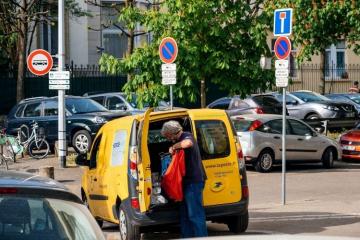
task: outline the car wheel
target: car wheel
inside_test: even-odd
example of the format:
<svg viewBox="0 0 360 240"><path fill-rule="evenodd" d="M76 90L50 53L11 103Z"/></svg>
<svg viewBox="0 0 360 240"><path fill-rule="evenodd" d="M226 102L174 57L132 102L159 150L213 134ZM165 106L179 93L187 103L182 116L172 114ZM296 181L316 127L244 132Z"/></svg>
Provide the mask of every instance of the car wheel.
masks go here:
<svg viewBox="0 0 360 240"><path fill-rule="evenodd" d="M72 145L77 153L88 153L86 152L90 149L92 140L89 132L85 130L79 130L81 131L77 131L73 136L72 141Z"/></svg>
<svg viewBox="0 0 360 240"><path fill-rule="evenodd" d="M327 148L324 153L322 157L322 163L323 167L328 169L333 167L335 158L336 158L333 149L329 148Z"/></svg>
<svg viewBox="0 0 360 240"><path fill-rule="evenodd" d="M227 224L230 231L237 234L245 232L247 230L249 221L249 215L247 210L245 214L233 217L230 217Z"/></svg>
<svg viewBox="0 0 360 240"><path fill-rule="evenodd" d="M274 158L273 153L269 150L263 150L258 157L257 160L254 165L256 171L261 172L270 172L273 166Z"/></svg>
<svg viewBox="0 0 360 240"><path fill-rule="evenodd" d="M308 117L307 115L305 119L311 119L309 120L316 119L320 119L320 116L318 114L314 113L311 114L308 115Z"/></svg>
<svg viewBox="0 0 360 240"><path fill-rule="evenodd" d="M131 224L129 217L125 209L121 203L119 210L119 227L121 240L140 240L141 234L140 235L139 227Z"/></svg>

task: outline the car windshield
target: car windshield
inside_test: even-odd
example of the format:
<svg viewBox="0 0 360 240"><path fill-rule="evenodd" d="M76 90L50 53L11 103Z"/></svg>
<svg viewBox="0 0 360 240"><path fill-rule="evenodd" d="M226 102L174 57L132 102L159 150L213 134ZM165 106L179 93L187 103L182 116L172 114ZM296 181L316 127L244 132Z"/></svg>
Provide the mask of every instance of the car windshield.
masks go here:
<svg viewBox="0 0 360 240"><path fill-rule="evenodd" d="M352 96L348 96L351 100L357 104L360 104L360 95L356 95Z"/></svg>
<svg viewBox="0 0 360 240"><path fill-rule="evenodd" d="M2 195L0 198L0 220L1 224L0 239L34 239L51 240L55 239L68 240L89 240L104 239L102 232L85 206L81 204L63 200L46 198L41 198L23 197L7 195Z"/></svg>
<svg viewBox="0 0 360 240"><path fill-rule="evenodd" d="M311 102L322 101L326 101L330 100L330 99L319 94L312 92L293 92L291 93L300 99L305 102Z"/></svg>
<svg viewBox="0 0 360 240"><path fill-rule="evenodd" d="M132 107L136 108L138 107L137 104L137 95L134 93L131 94L131 96L130 101L127 96L127 95L122 93L121 95L127 100ZM160 100L158 104L158 107L170 107L165 101L161 100ZM149 107L149 103L143 103L143 106L144 108L148 108Z"/></svg>
<svg viewBox="0 0 360 240"><path fill-rule="evenodd" d="M67 98L66 101L66 106L67 110L71 112L73 114L87 113L96 112L101 112L108 111L107 109L95 101L87 98Z"/></svg>

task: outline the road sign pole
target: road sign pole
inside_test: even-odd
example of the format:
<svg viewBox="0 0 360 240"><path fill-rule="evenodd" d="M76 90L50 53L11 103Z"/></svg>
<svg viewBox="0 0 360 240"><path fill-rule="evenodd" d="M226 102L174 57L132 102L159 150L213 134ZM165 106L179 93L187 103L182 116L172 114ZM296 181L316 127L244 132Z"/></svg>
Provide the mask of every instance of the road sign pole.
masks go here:
<svg viewBox="0 0 360 240"><path fill-rule="evenodd" d="M285 205L286 203L286 178L285 180L286 176L286 87L283 87L283 93L282 100L283 98L282 114L282 205Z"/></svg>
<svg viewBox="0 0 360 240"><path fill-rule="evenodd" d="M59 155L58 155L61 167L64 168L66 167L66 146L67 148L66 141L66 133L65 110L65 90L58 90L58 107L59 111L58 118L58 151ZM58 71L64 71L64 0L58 0Z"/></svg>
<svg viewBox="0 0 360 240"><path fill-rule="evenodd" d="M170 85L170 109L173 110L173 92L172 85Z"/></svg>

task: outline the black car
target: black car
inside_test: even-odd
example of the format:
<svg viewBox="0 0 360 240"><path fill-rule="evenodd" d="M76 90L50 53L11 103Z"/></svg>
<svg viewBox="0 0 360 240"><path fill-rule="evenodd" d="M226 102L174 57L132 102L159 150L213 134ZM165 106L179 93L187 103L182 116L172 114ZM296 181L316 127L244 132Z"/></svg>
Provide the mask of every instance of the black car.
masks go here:
<svg viewBox="0 0 360 240"><path fill-rule="evenodd" d="M109 111L101 105L94 101L88 98L71 96L66 96L65 100L66 114L66 132L69 145L73 147L77 152L84 153L88 150L91 145L92 139L103 124L112 119L127 115L127 112L122 112L114 113ZM57 140L58 138L58 104L57 97L37 97L23 100L11 110L7 117L7 122L6 126L8 134L15 135L17 134L17 128L24 124L28 126L31 130L31 124L34 120L38 123L40 128L45 129L46 138L52 148Z"/></svg>
<svg viewBox="0 0 360 240"><path fill-rule="evenodd" d="M105 240L103 233L87 208L79 198L68 190L65 186L51 179L37 176L32 174L14 171L0 171L0 224L1 228L0 235L0 239L12 239L16 240L29 239L40 239L44 240L63 239L94 239Z"/></svg>
<svg viewBox="0 0 360 240"><path fill-rule="evenodd" d="M238 96L230 97L226 97L218 99L208 105L208 108L217 109L222 109L226 110L230 116L236 115L249 114L282 114L282 104L274 97L270 95L262 94L253 95L246 97L248 98L243 99Z"/></svg>
<svg viewBox="0 0 360 240"><path fill-rule="evenodd" d="M102 105L109 110L112 111L118 112L119 111L126 111L133 115L136 114L142 113L146 110L145 109L149 107L149 104L145 103L144 102L143 107L142 109L138 108L137 98L136 94L132 93L130 99L128 99L125 93L121 92L115 92L99 93L93 92L91 93L85 93L84 96L88 97L94 100ZM166 110L170 109L170 105L166 102L161 100L155 110Z"/></svg>

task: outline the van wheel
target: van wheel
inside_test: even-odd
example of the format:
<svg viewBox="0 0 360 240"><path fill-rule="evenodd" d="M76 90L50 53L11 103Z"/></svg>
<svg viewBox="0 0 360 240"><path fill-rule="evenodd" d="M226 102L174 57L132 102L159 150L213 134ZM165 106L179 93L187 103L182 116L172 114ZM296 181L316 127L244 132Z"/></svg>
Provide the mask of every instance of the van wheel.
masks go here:
<svg viewBox="0 0 360 240"><path fill-rule="evenodd" d="M119 224L120 236L122 240L140 240L140 234L139 227L132 225L130 221L129 217L125 209L121 203L119 210Z"/></svg>
<svg viewBox="0 0 360 240"><path fill-rule="evenodd" d="M237 234L245 232L247 230L249 221L249 215L247 210L245 214L233 217L230 217L227 223L229 230L230 231Z"/></svg>
<svg viewBox="0 0 360 240"><path fill-rule="evenodd" d="M335 154L333 150L331 148L327 148L324 153L322 157L322 163L323 167L328 169L333 167L335 158Z"/></svg>
<svg viewBox="0 0 360 240"><path fill-rule="evenodd" d="M86 153L87 153L91 146L91 144L92 140L89 132L85 130L79 130L81 131L77 131L73 136L72 141L72 145L76 152L81 154Z"/></svg>
<svg viewBox="0 0 360 240"><path fill-rule="evenodd" d="M87 199L86 196L83 196L83 202L84 204L88 209L90 212L89 204ZM100 228L102 228L103 224L103 220L95 218L96 221Z"/></svg>
<svg viewBox="0 0 360 240"><path fill-rule="evenodd" d="M273 166L274 158L273 153L269 150L263 150L259 155L256 162L254 164L256 171L261 172L270 172Z"/></svg>

